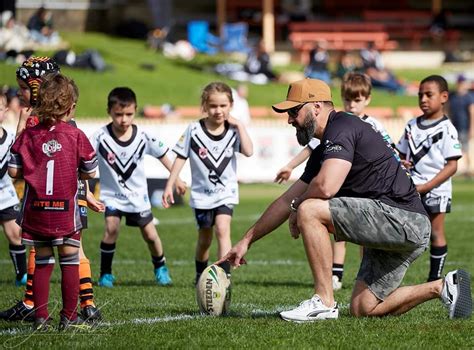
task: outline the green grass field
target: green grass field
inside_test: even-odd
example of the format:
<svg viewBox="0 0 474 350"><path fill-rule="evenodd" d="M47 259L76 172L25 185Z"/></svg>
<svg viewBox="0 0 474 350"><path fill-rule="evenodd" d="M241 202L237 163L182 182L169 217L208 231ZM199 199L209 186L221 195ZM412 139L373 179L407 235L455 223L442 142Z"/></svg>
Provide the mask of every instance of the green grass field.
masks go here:
<svg viewBox="0 0 474 350"><path fill-rule="evenodd" d="M359 261L358 247L349 244L343 288L335 296L341 307L340 319L333 321L325 321L309 324L294 324L283 321L278 317L278 312L292 307L312 295L311 273L307 264L301 239L295 240L290 238L286 224L254 245L247 255L248 264L233 272L233 295L230 315L226 317L206 317L199 314L193 285L194 271L193 257L196 238L196 231L191 210L187 205L166 210L155 210L155 214L160 220L159 230L174 283L170 288L155 285L152 267L146 247L137 230L124 227L119 238L113 268L118 281L113 289L95 288L96 302L103 312L104 322L95 329L86 333L59 333L55 331L43 334L31 333L30 324L0 322L0 345L6 348L135 348L218 348L371 349L454 349L474 347L474 320L450 320L445 309L438 300L432 300L404 315L397 317L356 319L349 315L348 304ZM447 216L446 229L449 242L449 255L445 271L461 267L474 273L472 229L474 221L474 187L472 181L457 179L454 185L453 212ZM233 242L237 241L274 198L284 191L284 186L268 184L241 185L241 204L236 207L232 227ZM14 277L5 238L0 246L0 310L9 307L22 296L22 290L13 286ZM103 220L100 214L90 214L90 228L83 235L85 251L92 263L94 281L99 277L99 245L103 230ZM427 276L429 254L425 253L409 269L403 284L413 284L424 282ZM59 321L60 298L59 267L56 266L51 285L50 310L55 322ZM211 257L215 258L216 247L214 243Z"/></svg>

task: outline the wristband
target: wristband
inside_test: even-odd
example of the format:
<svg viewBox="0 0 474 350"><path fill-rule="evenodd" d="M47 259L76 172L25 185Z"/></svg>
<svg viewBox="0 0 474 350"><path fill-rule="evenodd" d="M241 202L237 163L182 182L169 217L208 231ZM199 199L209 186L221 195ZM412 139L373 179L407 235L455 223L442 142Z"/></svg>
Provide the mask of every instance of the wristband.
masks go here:
<svg viewBox="0 0 474 350"><path fill-rule="evenodd" d="M298 197L296 197L291 201L289 206L291 211L293 212L297 212L297 208L296 204L298 200Z"/></svg>

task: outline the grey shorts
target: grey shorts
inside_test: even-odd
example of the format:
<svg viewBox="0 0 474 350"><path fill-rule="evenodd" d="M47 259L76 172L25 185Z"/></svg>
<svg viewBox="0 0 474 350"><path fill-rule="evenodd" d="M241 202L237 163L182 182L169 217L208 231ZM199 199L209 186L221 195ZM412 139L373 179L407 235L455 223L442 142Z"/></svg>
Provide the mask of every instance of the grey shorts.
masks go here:
<svg viewBox="0 0 474 350"><path fill-rule="evenodd" d="M408 267L414 260L424 252L429 244L431 231L430 219L424 215L393 207L376 200L361 198L340 197L329 200L329 206L335 230L334 236L336 241L348 241L364 247L364 252L357 279L365 282L371 291L378 299L383 300L400 285Z"/></svg>

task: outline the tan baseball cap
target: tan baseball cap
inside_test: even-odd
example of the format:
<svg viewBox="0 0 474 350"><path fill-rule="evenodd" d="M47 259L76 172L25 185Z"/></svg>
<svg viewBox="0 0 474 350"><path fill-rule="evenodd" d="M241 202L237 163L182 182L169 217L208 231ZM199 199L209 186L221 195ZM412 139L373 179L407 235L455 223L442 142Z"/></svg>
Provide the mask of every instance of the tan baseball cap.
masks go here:
<svg viewBox="0 0 474 350"><path fill-rule="evenodd" d="M305 79L291 83L288 90L286 100L272 106L273 110L278 113L283 113L290 109L303 103L309 102L328 101L332 101L331 91L329 86L323 80L305 78Z"/></svg>

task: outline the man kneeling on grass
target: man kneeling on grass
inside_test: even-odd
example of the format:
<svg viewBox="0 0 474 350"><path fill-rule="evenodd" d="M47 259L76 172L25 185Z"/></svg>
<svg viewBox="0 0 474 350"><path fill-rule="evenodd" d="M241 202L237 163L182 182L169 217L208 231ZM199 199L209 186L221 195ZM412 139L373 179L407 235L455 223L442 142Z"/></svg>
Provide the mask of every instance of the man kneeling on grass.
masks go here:
<svg viewBox="0 0 474 350"><path fill-rule="evenodd" d="M291 235L295 238L302 236L305 249L314 280L314 296L292 310L281 312L281 317L286 321L303 322L338 318L339 310L334 298L332 283L332 252L329 232L335 235L335 241L349 241L364 247L363 257L351 299L350 311L355 317L395 315L401 314L426 301L439 297L448 308L450 318L466 318L471 316L472 304L469 273L463 270L450 271L444 279L413 286L399 287L409 265L426 250L430 239L431 225L414 184L394 151L372 127L356 116L334 110L330 89L323 81L312 79L305 79L290 84L286 101L274 105L273 109L279 113L288 113L288 123L296 128L298 142L305 146L314 136L322 142L312 153L302 177L268 207L265 212L220 262L227 260L236 268L245 262L244 257L251 244L275 229L288 219Z"/></svg>

